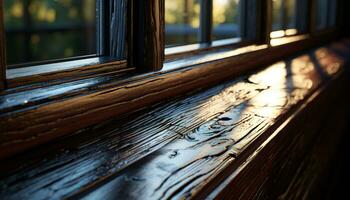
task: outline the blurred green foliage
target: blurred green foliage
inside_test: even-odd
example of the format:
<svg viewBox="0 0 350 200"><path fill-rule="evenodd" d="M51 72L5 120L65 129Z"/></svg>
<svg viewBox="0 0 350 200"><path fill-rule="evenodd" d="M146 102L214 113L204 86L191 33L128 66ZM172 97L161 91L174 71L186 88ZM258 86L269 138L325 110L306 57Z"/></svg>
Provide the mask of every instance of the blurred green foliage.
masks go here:
<svg viewBox="0 0 350 200"><path fill-rule="evenodd" d="M165 40L167 46L181 45L186 44L199 43L198 33L199 35L200 17L200 4L199 0L165 0L165 12L166 34ZM239 0L213 0L213 40L232 38L238 36L239 18Z"/></svg>
<svg viewBox="0 0 350 200"><path fill-rule="evenodd" d="M275 31L287 29L291 29L296 28L296 0L273 0L273 5L272 3L273 8L272 19L272 30ZM286 23L284 28L283 21L286 20L285 23ZM283 18L285 17L286 19Z"/></svg>
<svg viewBox="0 0 350 200"><path fill-rule="evenodd" d="M4 0L4 14L5 18L7 61L8 65L31 62L73 57L92 54L96 54L96 0Z"/></svg>

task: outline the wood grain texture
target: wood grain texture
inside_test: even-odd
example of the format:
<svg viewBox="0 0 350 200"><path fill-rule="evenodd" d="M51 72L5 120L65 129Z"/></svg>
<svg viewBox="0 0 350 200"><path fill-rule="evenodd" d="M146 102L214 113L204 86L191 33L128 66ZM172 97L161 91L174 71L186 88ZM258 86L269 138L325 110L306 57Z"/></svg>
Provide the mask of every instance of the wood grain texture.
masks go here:
<svg viewBox="0 0 350 200"><path fill-rule="evenodd" d="M59 66L53 69L46 73L43 73L43 67L47 66L38 66L15 69L11 69L7 70L7 82L8 88L25 87L32 85L38 85L42 84L47 85L53 84L51 85L67 82L81 79L86 78L99 76L107 74L117 73L121 73L127 69L127 62L124 60L120 61L115 61L97 64L90 64L81 66L77 65L72 68L64 70L65 66Z"/></svg>
<svg viewBox="0 0 350 200"><path fill-rule="evenodd" d="M306 137L297 149L305 151L304 146L308 146L317 131L307 134L302 130L306 122L312 128L320 118L327 116L327 112L316 116L314 121L312 116L315 109L320 113L318 102L326 103L329 96L336 96L321 91L338 91L328 85L335 83L343 84L340 78L344 71L343 67L350 54L350 46L343 43L337 43L327 47L323 47L294 58L281 61L263 70L191 95L165 103L161 103L149 108L82 130L72 136L37 148L27 153L3 160L0 170L1 183L0 196L9 199L83 198L88 199L161 199L206 196L227 177L245 163L247 157L266 141L272 141L264 145L282 148L268 155L285 158L286 153L276 154L291 145L299 143L292 138ZM262 156L260 162L265 163L268 170L270 161L266 161L267 156ZM245 177L245 186L253 188L254 184ZM275 131L279 126L287 122L289 128ZM275 140L267 140L273 133L276 138L282 138L280 143ZM287 121L292 116L296 116L292 122ZM290 128L295 131L289 133ZM249 193L240 193L244 196Z"/></svg>
<svg viewBox="0 0 350 200"><path fill-rule="evenodd" d="M164 42L165 32L164 15L165 9L164 4L164 0L149 0L145 1L133 1L134 14L133 31L139 34L134 34L134 46L133 51L134 55L133 60L134 67L143 70L157 71L162 69L164 58Z"/></svg>
<svg viewBox="0 0 350 200"><path fill-rule="evenodd" d="M5 37L4 19L3 10L3 1L1 0L0 3L0 91L4 89L5 89L6 79L6 51L5 46L6 48Z"/></svg>
<svg viewBox="0 0 350 200"><path fill-rule="evenodd" d="M200 64L196 64L188 67L162 72L120 82L109 82L108 80L106 85L100 85L98 80L94 85L96 79L92 79L90 83L79 86L71 85L75 90L66 90L66 88L54 86L53 92L57 90L58 94L49 92L51 89L41 88L41 94L49 94L46 98L39 95L28 94L34 98L27 98L25 94L17 99L7 95L3 96L2 103L9 112L3 112L0 116L0 127L2 133L0 137L0 158L6 157L35 146L66 135L95 124L109 119L116 116L149 106L163 100L180 96L186 93L203 88L207 88L223 81L231 79L235 75L257 68L270 63L284 56L290 55L293 52L304 49L309 46L313 45L319 39L314 39L296 42L288 48L284 45L266 49L261 51L257 51ZM15 102L13 106L20 107L21 110L13 110L7 106ZM86 93L78 93L77 90L86 91ZM40 100L34 96L41 96ZM64 96L64 98L58 98Z"/></svg>
<svg viewBox="0 0 350 200"><path fill-rule="evenodd" d="M273 135L253 153L246 163L239 168L237 173L230 175L214 195L215 199L291 199L314 199L323 198L328 189L322 191L318 184L322 183L327 169L332 165L331 160L337 148L346 124L346 116L349 107L345 105L348 99L345 95L338 99L337 94L345 89L344 85L349 82L342 77L343 81L334 82L323 89L322 94L309 103L305 110L300 112L278 133Z"/></svg>

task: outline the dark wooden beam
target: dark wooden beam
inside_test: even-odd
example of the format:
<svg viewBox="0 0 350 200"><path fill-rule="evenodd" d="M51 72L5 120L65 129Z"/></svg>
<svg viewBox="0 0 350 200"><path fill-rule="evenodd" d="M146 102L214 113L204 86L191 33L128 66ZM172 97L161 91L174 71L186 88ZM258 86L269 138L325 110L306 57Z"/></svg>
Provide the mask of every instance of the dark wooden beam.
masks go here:
<svg viewBox="0 0 350 200"><path fill-rule="evenodd" d="M0 0L0 91L4 89L5 88L6 78L6 55L5 44L6 46L5 40L6 42L5 38L4 19L4 15L3 10L4 12L3 6L3 2L4 1Z"/></svg>
<svg viewBox="0 0 350 200"><path fill-rule="evenodd" d="M162 69L164 58L164 15L165 9L164 4L164 0L154 0L138 1L138 0L133 2L133 12L134 16L133 27L134 35L134 39L133 50L134 56L132 60L132 65L138 69L144 71L156 71Z"/></svg>

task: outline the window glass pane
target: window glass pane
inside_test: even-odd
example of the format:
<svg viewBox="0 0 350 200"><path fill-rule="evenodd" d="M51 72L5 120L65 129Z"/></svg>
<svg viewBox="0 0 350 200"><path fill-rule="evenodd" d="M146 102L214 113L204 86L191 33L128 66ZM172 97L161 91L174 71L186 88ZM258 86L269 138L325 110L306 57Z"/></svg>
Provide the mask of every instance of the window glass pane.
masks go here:
<svg viewBox="0 0 350 200"><path fill-rule="evenodd" d="M321 30L322 29L328 28L336 25L336 1L332 0L317 0L317 17L316 15L317 21L317 29Z"/></svg>
<svg viewBox="0 0 350 200"><path fill-rule="evenodd" d="M272 3L273 8L272 19L272 30L275 31L288 29L292 29L296 28L296 0L273 0L273 5Z"/></svg>
<svg viewBox="0 0 350 200"><path fill-rule="evenodd" d="M199 42L199 37L198 37L200 21L199 17L200 9L200 5L199 0L165 0L165 31L166 33L165 38L165 42L167 47L172 46L197 43Z"/></svg>
<svg viewBox="0 0 350 200"><path fill-rule="evenodd" d="M286 19L287 17L286 27L287 29L291 29L296 28L296 0L285 0L286 8Z"/></svg>
<svg viewBox="0 0 350 200"><path fill-rule="evenodd" d="M239 0L213 0L213 40L224 39L239 37L240 28L239 24Z"/></svg>
<svg viewBox="0 0 350 200"><path fill-rule="evenodd" d="M283 29L283 17L282 0L273 0L272 9L273 7L272 20L272 30L275 31Z"/></svg>
<svg viewBox="0 0 350 200"><path fill-rule="evenodd" d="M96 0L5 0L5 15L6 44L7 56L7 64L9 65L66 58L89 55L97 55L96 22Z"/></svg>
<svg viewBox="0 0 350 200"><path fill-rule="evenodd" d="M328 1L326 0L318 0L317 3L317 29L323 29L327 27L327 13L328 15L327 9L328 5L327 7Z"/></svg>

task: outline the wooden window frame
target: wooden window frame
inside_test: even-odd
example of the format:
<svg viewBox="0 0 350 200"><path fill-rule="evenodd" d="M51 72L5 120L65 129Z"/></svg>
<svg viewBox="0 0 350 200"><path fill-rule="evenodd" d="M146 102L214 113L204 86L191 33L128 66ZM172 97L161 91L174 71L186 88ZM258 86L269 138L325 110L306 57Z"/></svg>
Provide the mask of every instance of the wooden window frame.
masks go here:
<svg viewBox="0 0 350 200"><path fill-rule="evenodd" d="M54 84L109 74L116 74L129 71L134 73L143 72L160 71L163 67L164 61L169 61L199 54L204 54L217 51L221 49L231 49L243 48L250 45L266 44L271 45L271 24L272 0L242 0L240 4L244 23L241 23L242 29L242 36L248 40L243 41L237 38L227 43L221 43L218 41L211 41L212 27L212 0L201 0L202 6L201 5L202 13L200 19L202 21L200 39L202 43L188 46L181 46L181 51L170 51L164 47L164 10L165 0L158 0L147 2L127 1L127 11L124 22L126 26L125 36L118 35L112 38L109 42L114 43L122 43L124 37L126 42L125 46L127 57L125 60L114 61L108 60L101 60L80 64L79 67L68 68L65 70L55 70L40 74L42 68L38 67L30 68L24 73L20 70L5 78L7 73L5 65L5 51L2 44L1 53L3 58L1 59L2 65L0 73L1 79L1 88L15 88L19 86L37 85L41 83L50 84ZM314 28L315 19L310 16L306 17L310 20L305 20L305 16L297 14L297 24L300 24L300 33L307 33ZM316 0L304 1L306 0L297 0L297 11L303 10L302 14L309 13L314 16L315 9L310 6L314 4ZM112 52L115 48L111 48L110 52L120 58L121 56L120 51ZM110 20L106 20L105 26L110 26ZM0 32L4 32L3 24L0 25ZM0 40L5 44L4 33ZM248 14L247 9L256 11ZM104 15L102 17L110 19L112 17ZM109 30L104 30L110 36ZM310 10L313 12L305 12L305 10ZM301 37L295 37L293 41ZM30 69L34 72L32 76ZM122 18L122 16L117 16L117 18Z"/></svg>
<svg viewBox="0 0 350 200"><path fill-rule="evenodd" d="M125 0L118 1L111 0L107 1L97 1L97 8L100 12L96 13L99 21L97 31L99 43L97 49L97 53L102 55L89 58L82 57L35 62L31 65L24 67L9 69L6 70L6 58L1 59L2 64L1 67L2 71L6 77L2 82L8 87L5 88L14 88L20 86L26 86L31 84L50 83L55 84L83 78L96 76L104 74L114 73L133 69L127 65L127 50L128 46L127 41L128 29L125 28L128 20L129 1ZM3 38L5 37L4 20L2 14L0 30ZM5 52L5 45L1 45L1 51ZM4 0L1 0L0 3L3 9Z"/></svg>
<svg viewBox="0 0 350 200"><path fill-rule="evenodd" d="M261 23L263 18L264 18L262 9L264 2L260 0L240 0L239 6L240 12L240 37L218 40L212 40L212 32L213 26L212 22L213 18L213 0L200 0L200 10L201 8L200 16L199 39L199 43L185 45L181 45L173 47L165 48L165 60L171 60L179 58L190 55L194 55L199 53L218 50L218 49L227 48L234 49L254 44L260 44L265 42L264 37L265 33L263 33L263 26ZM253 11L248 14L248 10Z"/></svg>
<svg viewBox="0 0 350 200"><path fill-rule="evenodd" d="M83 73L77 81L65 80L53 84L45 82L37 85L28 83L28 87L20 87L12 88L8 86L0 95L0 126L0 131L11 138L16 138L16 145L0 140L0 158L7 157L33 147L97 124L118 116L154 105L162 101L213 86L225 80L230 80L240 74L263 67L281 59L312 47L326 43L338 38L340 32L331 32L313 37L310 34L287 38L279 38L280 43L276 45L271 45L272 0L261 0L260 15L259 22L261 26L258 34L261 40L253 44L230 48L224 46L196 53L188 53L174 60L164 60L164 0L136 1L128 1L130 10L128 14L128 35L127 39L128 65L134 70L123 73L116 71L109 73L88 76ZM2 79L2 85L8 84L9 80ZM60 74L59 79L68 75ZM79 74L83 72L75 72Z"/></svg>
<svg viewBox="0 0 350 200"><path fill-rule="evenodd" d="M288 28L288 24L286 12L287 9L286 4L286 0L282 0L281 11L282 22L282 26L281 30L271 31L270 36L272 39L288 37L293 37L299 35L308 34L310 31L310 24L311 15L310 17L312 0L295 0L295 12L296 10L295 17L295 26L297 26L293 29Z"/></svg>

